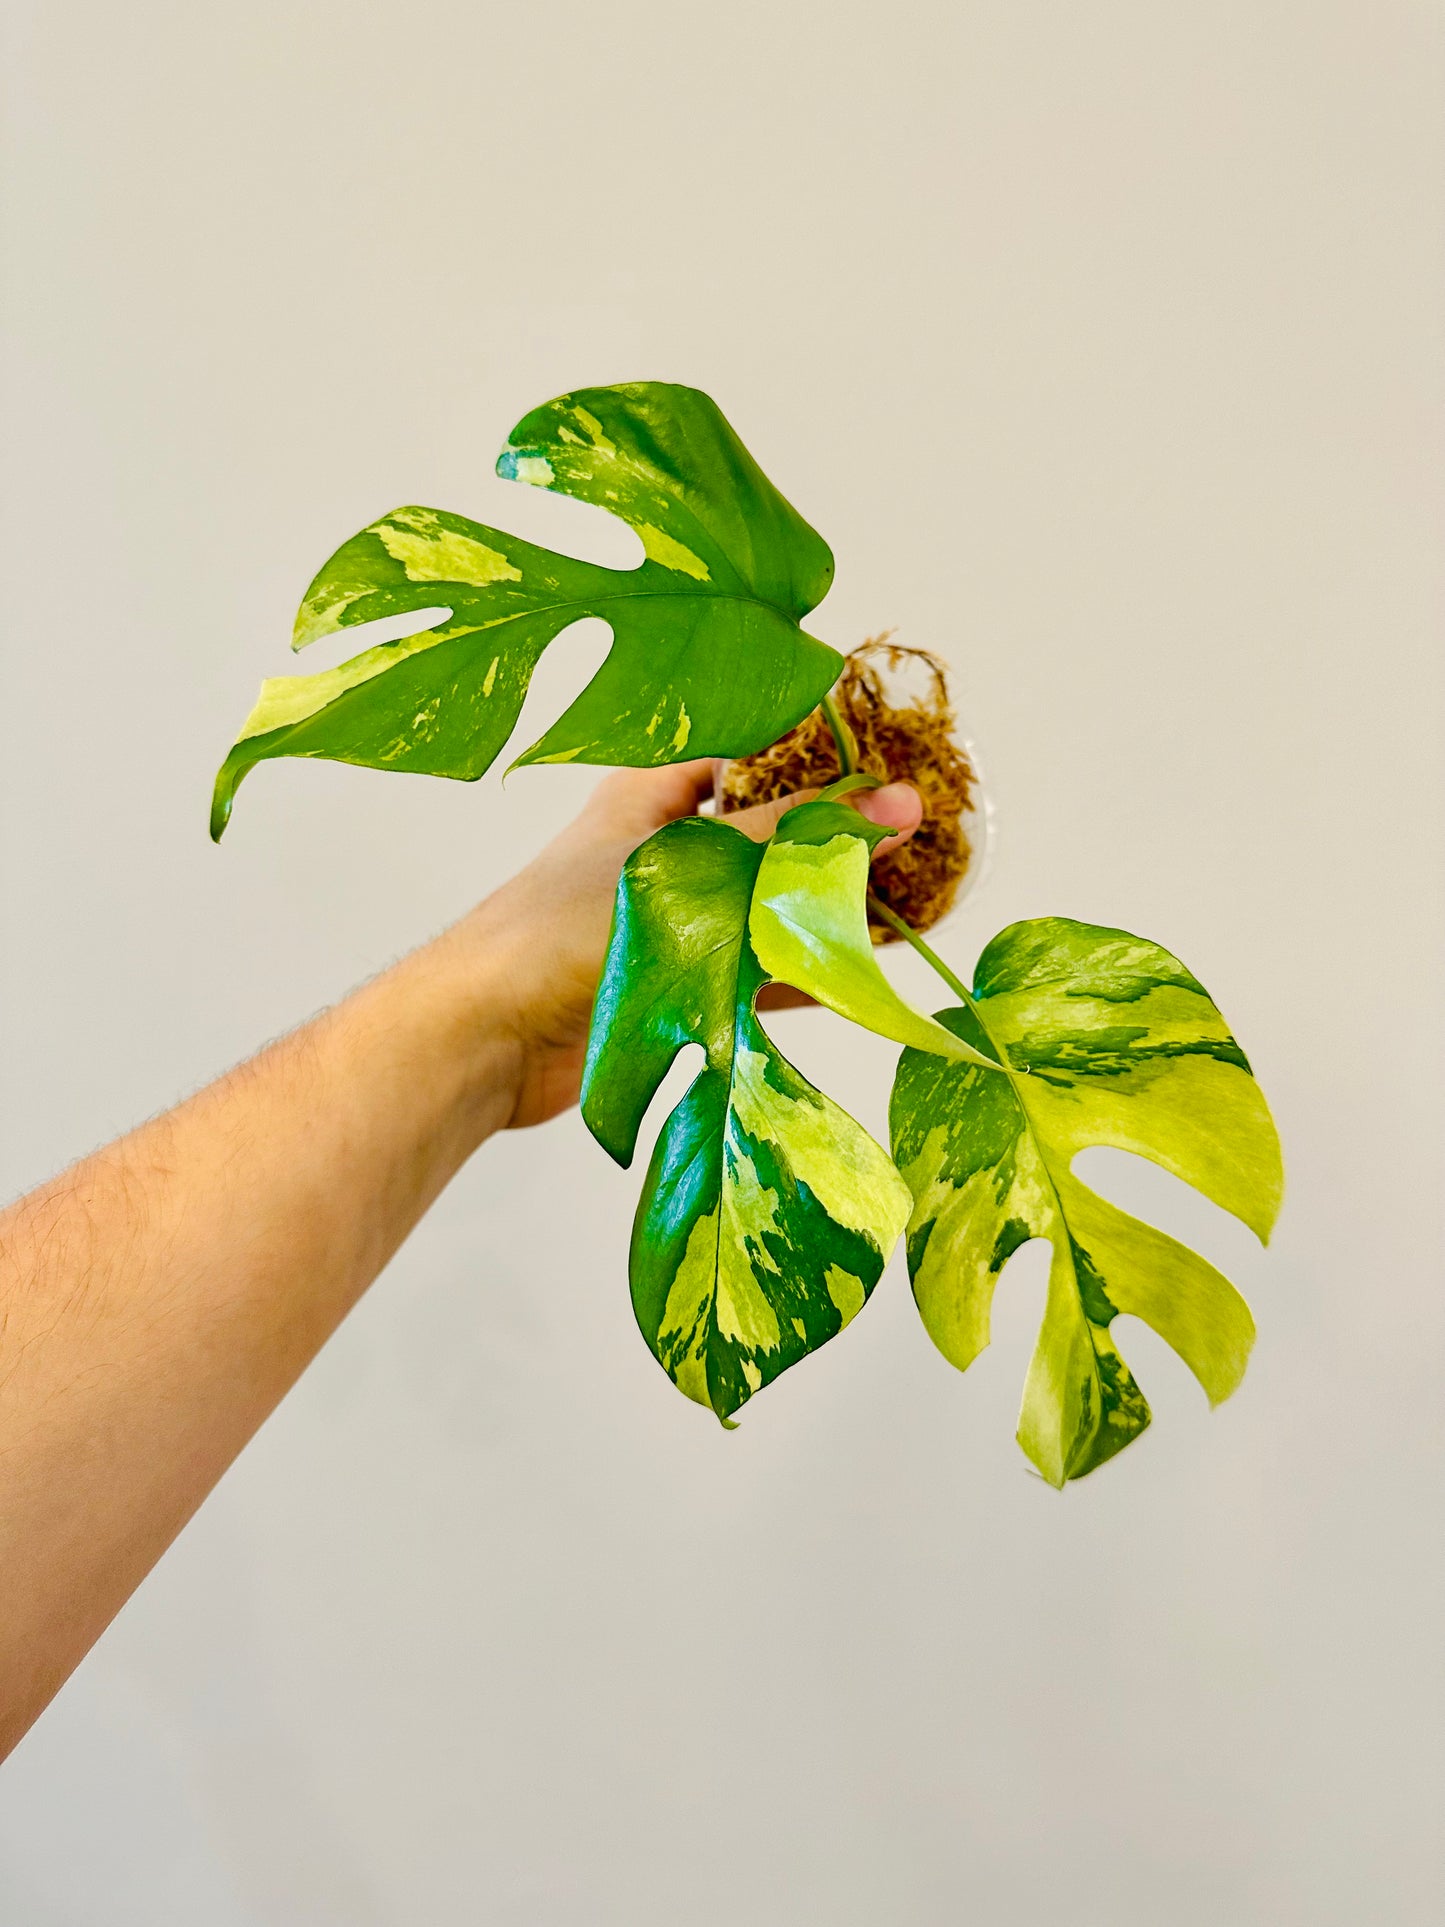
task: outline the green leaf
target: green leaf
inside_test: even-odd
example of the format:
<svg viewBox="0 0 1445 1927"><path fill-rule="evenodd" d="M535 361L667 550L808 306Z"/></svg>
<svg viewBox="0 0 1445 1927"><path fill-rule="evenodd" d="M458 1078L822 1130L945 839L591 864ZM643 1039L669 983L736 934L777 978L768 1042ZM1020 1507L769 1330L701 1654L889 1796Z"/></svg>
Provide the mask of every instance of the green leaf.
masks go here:
<svg viewBox="0 0 1445 1927"><path fill-rule="evenodd" d="M1088 1473L1132 1441L1149 1422L1149 1407L1109 1333L1120 1311L1143 1318L1185 1360L1214 1404L1231 1395L1243 1377L1255 1331L1250 1311L1231 1283L1188 1248L1112 1206L1071 1174L1072 1159L1087 1146L1114 1146L1154 1160L1235 1215L1267 1241L1284 1185L1277 1135L1247 1060L1202 986L1170 952L1126 933L1056 917L1015 924L991 942L979 962L972 1007L939 1012L943 1025L1029 1075L1009 1078L908 1049L900 1062L891 1104L893 1154L915 1200L907 1237L909 1266L920 1314L935 1343L961 1371L988 1345L994 1283L1010 1256L1027 1240L1044 1237L1054 1248L1043 1324L1025 1386L1018 1440L1044 1477L1057 1486Z"/></svg>
<svg viewBox="0 0 1445 1927"><path fill-rule="evenodd" d="M644 1187L632 1241L631 1288L638 1323L653 1353L681 1390L726 1421L753 1393L841 1330L867 1300L908 1217L910 1196L882 1147L784 1060L759 1026L753 1003L765 979L747 937L748 912L764 849L716 819L691 818L662 828L627 861L619 886L612 937L594 1015L583 1088L583 1118L603 1146L624 1166L631 1162L642 1117L678 1051L691 1042L703 1046L707 1062L660 1134Z"/></svg>
<svg viewBox="0 0 1445 1927"><path fill-rule="evenodd" d="M516 725L536 661L559 632L587 616L605 619L614 633L610 654L580 696L519 760L652 766L705 755L742 756L769 744L815 707L840 673L841 657L798 627L832 582L833 561L825 543L770 484L710 398L694 390L660 382L577 391L533 411L517 426L496 467L503 477L592 502L627 521L642 538L646 557L636 569L616 570L566 557L455 514L419 507L397 509L343 544L310 585L297 618L292 646L381 618L429 615L437 625L372 649L321 675L269 680L216 780L212 836L224 830L239 782L258 761L302 755L473 781L486 772Z"/></svg>
<svg viewBox="0 0 1445 1927"><path fill-rule="evenodd" d="M820 798L785 814L764 856L751 911L750 929L754 950L769 976L806 992L824 1006L894 1041L957 1060L998 1067L997 1061L905 1002L880 968L869 932L866 903L872 850L890 834L841 804Z"/></svg>

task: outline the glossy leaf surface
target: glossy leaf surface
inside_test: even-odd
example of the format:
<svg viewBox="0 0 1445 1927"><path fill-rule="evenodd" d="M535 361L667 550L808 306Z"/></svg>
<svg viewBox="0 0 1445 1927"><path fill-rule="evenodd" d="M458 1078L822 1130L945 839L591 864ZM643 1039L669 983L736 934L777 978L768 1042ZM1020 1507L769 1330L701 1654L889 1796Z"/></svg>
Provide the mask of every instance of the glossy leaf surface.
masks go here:
<svg viewBox="0 0 1445 1927"><path fill-rule="evenodd" d="M704 755L741 756L771 743L816 706L840 672L840 655L802 632L798 622L827 592L834 566L827 546L766 479L712 400L695 390L658 382L579 391L543 405L519 423L496 465L501 476L591 502L624 519L641 537L646 557L636 569L616 570L570 558L446 511L413 506L392 511L342 546L311 583L296 620L293 647L376 619L450 611L435 627L367 650L332 671L267 681L216 781L211 834L223 832L238 783L256 763L276 756L304 756L472 780L484 774L511 736L540 653L563 629L586 617L601 617L614 632L610 653L582 694L518 761L652 766Z"/></svg>
<svg viewBox="0 0 1445 1927"><path fill-rule="evenodd" d="M879 966L867 922L867 893L871 852L889 833L840 803L820 798L786 813L764 855L750 913L751 943L769 976L802 990L832 1010L890 1039L950 1058L985 1064L996 1062L903 999Z"/></svg>
<svg viewBox="0 0 1445 1927"><path fill-rule="evenodd" d="M595 1009L583 1090L583 1116L596 1137L621 1164L630 1164L643 1115L680 1048L701 1044L706 1064L663 1128L647 1176L631 1242L631 1288L637 1319L650 1348L682 1392L726 1419L756 1391L840 1331L866 1302L908 1217L910 1196L882 1147L781 1057L758 1023L753 1004L765 977L748 940L748 913L764 849L722 822L693 817L662 828L628 860L620 883L611 942Z"/></svg>
<svg viewBox="0 0 1445 1927"><path fill-rule="evenodd" d="M1111 1322L1120 1311L1143 1318L1187 1363L1213 1403L1228 1397L1243 1377L1255 1331L1250 1311L1230 1282L1193 1251L1108 1203L1071 1173L1072 1160L1085 1146L1113 1146L1150 1158L1232 1213L1265 1241L1277 1214L1283 1183L1277 1135L1246 1058L1201 984L1165 949L1119 931L1051 917L1013 925L990 943L978 964L973 1006L938 1013L946 1027L1030 1074L1009 1078L910 1049L901 1059L891 1104L893 1154L915 1200L907 1237L910 1274L923 1321L939 1348L962 1371L988 1345L993 1288L1009 1257L1030 1238L1047 1238L1053 1251L1043 1324L1027 1378L1020 1420L1019 1441L1042 1475L1057 1486L1092 1471L1134 1439L1150 1421L1147 1402L1111 1338Z"/></svg>

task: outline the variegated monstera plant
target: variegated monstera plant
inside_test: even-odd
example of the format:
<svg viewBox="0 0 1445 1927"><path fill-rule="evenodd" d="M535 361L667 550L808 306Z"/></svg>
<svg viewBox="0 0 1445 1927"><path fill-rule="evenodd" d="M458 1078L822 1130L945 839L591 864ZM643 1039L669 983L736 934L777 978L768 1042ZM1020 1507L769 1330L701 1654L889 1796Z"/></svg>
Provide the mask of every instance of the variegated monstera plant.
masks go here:
<svg viewBox="0 0 1445 1927"><path fill-rule="evenodd" d="M1072 1173L1076 1152L1113 1145L1155 1160L1267 1238L1283 1188L1278 1140L1247 1060L1204 988L1169 951L1121 931L1048 916L1011 926L985 947L970 991L916 934L875 903L948 984L953 1002L932 1018L906 1004L879 968L867 929L869 861L880 832L836 798L873 779L854 774L784 816L765 846L712 817L673 822L636 851L624 869L587 1057L582 1114L599 1143L628 1166L646 1110L680 1048L701 1044L706 1064L664 1125L649 1167L632 1239L631 1295L644 1338L678 1388L726 1422L760 1388L841 1331L863 1307L903 1232L918 1310L937 1347L961 1370L988 1344L992 1290L1011 1254L1036 1237L1053 1247L1044 1320L1025 1386L1019 1440L1040 1473L1057 1486L1092 1471L1145 1429L1150 1408L1111 1336L1117 1313L1140 1316L1183 1357L1213 1402L1229 1396L1246 1370L1254 1321L1233 1285L1192 1251L1106 1202ZM268 681L217 779L211 832L221 836L241 777L263 759L303 755L474 781L489 768L512 734L540 652L581 617L602 617L614 636L606 662L562 716L516 762L644 766L759 752L821 704L849 768L849 735L829 698L842 658L799 626L833 578L829 548L767 480L709 398L685 387L645 383L576 391L536 409L517 426L497 465L501 476L601 505L637 530L646 560L619 571L568 558L445 511L408 506L383 517L342 546L310 585L296 622L294 646L380 618L416 615L418 628L322 674ZM787 984L904 1047L891 1096L891 1155L782 1057L758 1021L756 995L769 980Z"/></svg>

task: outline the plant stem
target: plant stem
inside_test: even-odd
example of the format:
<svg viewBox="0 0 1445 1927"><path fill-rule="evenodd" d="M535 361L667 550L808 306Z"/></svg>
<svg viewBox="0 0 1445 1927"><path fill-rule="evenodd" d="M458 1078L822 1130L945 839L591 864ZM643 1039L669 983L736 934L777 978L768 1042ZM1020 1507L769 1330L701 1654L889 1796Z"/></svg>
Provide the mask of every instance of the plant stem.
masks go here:
<svg viewBox="0 0 1445 1927"><path fill-rule="evenodd" d="M860 790L878 789L884 786L882 779L868 772L856 771L850 775L841 776L819 792L818 800L832 801Z"/></svg>
<svg viewBox="0 0 1445 1927"><path fill-rule="evenodd" d="M919 934L870 890L867 901L869 909L913 947L971 1010L974 1006L974 1000L963 984Z"/></svg>
<svg viewBox="0 0 1445 1927"><path fill-rule="evenodd" d="M856 741L849 726L843 717L831 693L823 697L821 708L835 742L839 756L842 775L847 776L858 771L858 755Z"/></svg>
<svg viewBox="0 0 1445 1927"><path fill-rule="evenodd" d="M869 909L892 928L932 967L974 1016L990 1047L999 1056L997 1067L1016 1084L1015 1073L1025 1074L1028 1066L1009 1064L1004 1052L989 1031L974 997L925 940L870 890L867 899Z"/></svg>

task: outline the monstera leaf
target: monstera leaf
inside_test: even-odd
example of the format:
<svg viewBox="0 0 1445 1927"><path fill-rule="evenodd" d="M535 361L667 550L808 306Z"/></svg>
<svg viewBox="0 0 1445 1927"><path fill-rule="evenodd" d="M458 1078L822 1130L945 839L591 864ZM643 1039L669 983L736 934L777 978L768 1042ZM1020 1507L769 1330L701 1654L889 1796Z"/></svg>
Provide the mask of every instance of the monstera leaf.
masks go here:
<svg viewBox="0 0 1445 1927"><path fill-rule="evenodd" d="M575 702L518 761L652 766L705 755L740 756L770 744L816 706L840 673L840 655L800 631L799 620L826 594L834 568L829 548L767 480L711 399L696 390L657 382L577 391L537 408L518 425L496 465L501 476L594 503L625 519L641 537L646 557L636 569L615 570L569 558L445 511L414 507L393 511L342 546L314 579L298 614L292 646L387 616L447 617L401 640L377 645L330 672L268 681L216 781L212 836L223 833L239 781L257 762L279 756L304 756L473 780L483 775L513 733L536 661L561 630L588 616L602 617L614 632L609 656Z"/></svg>
<svg viewBox="0 0 1445 1927"><path fill-rule="evenodd" d="M678 1388L726 1421L753 1393L837 1333L865 1303L909 1214L910 1195L881 1147L782 1058L760 1027L753 1004L765 977L747 937L749 914L764 848L716 819L691 818L662 828L629 859L619 885L612 937L595 1009L583 1088L583 1117L602 1145L625 1167L631 1162L642 1116L678 1051L690 1042L703 1046L706 1064L663 1128L648 1173L632 1237L632 1301L645 1339Z"/></svg>
<svg viewBox="0 0 1445 1927"><path fill-rule="evenodd" d="M1014 1069L1010 1077L910 1048L901 1059L891 1103L893 1154L915 1200L908 1237L909 1268L923 1322L946 1357L963 1370L987 1344L993 1286L1010 1256L1030 1238L1047 1238L1053 1249L1044 1320L1025 1388L1018 1439L1043 1476L1057 1486L1088 1473L1132 1441L1150 1421L1147 1402L1111 1339L1111 1323L1120 1311L1143 1318L1188 1364L1213 1403L1230 1395L1244 1373L1255 1330L1247 1305L1227 1279L1192 1251L1106 1202L1071 1174L1071 1161L1085 1146L1114 1146L1148 1157L1199 1189L1267 1240L1282 1194L1277 1134L1246 1058L1199 982L1165 949L1117 930L1052 917L1014 925L992 941L980 959L972 1005L938 1013L943 1026Z"/></svg>

